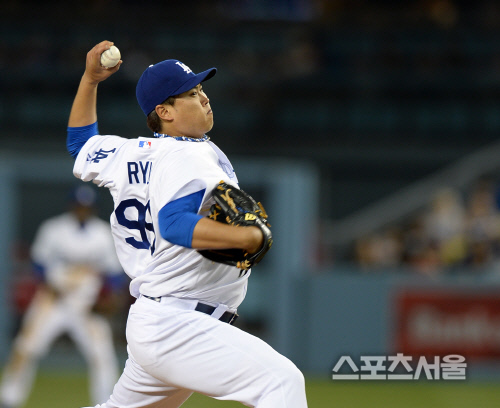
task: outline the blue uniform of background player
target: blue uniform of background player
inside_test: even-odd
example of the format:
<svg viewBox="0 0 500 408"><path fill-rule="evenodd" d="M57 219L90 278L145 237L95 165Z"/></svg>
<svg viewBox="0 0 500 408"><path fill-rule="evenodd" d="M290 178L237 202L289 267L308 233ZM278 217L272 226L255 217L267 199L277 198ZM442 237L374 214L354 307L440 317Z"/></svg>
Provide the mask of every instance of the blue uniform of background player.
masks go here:
<svg viewBox="0 0 500 408"><path fill-rule="evenodd" d="M307 406L303 376L293 363L259 339L232 326L237 307L244 299L250 273L243 274L235 267L209 261L198 253L197 249L240 248L252 253L261 248L263 237L258 227L236 227L214 221L206 217L213 202L211 191L221 180L238 187L238 182L230 162L221 150L211 142L206 134L213 127L213 111L201 83L215 75L215 67L196 75L189 67L177 60L167 60L151 66L145 70L137 85L137 98L155 137L132 139L98 134L96 107L97 85L119 69L121 61L116 68L106 69L100 66L100 54L111 46L112 42L104 41L93 48L87 55L87 64L70 115L68 133L68 149L75 158L74 175L79 178L109 189L116 206L110 220L118 256L125 271L132 279L130 291L138 299L131 307L127 323L128 358L124 371L108 401L98 407L112 408L163 407L178 407L195 391L218 399L239 401L248 406L263 408L303 408Z"/></svg>

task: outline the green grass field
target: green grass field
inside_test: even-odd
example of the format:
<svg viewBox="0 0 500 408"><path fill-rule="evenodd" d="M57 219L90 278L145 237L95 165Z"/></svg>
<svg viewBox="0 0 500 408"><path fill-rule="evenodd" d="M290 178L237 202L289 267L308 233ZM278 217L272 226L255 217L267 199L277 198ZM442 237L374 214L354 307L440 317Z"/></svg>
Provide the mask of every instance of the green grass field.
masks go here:
<svg viewBox="0 0 500 408"><path fill-rule="evenodd" d="M337 407L354 408L418 408L477 408L496 408L500 406L500 389L499 384L461 381L453 382L406 382L402 383L379 381L381 382L337 382L308 378L307 383L307 389L309 408L333 408ZM85 374L68 372L39 372L33 391L25 408L79 408L89 404ZM236 402L218 401L195 393L183 406L183 408L231 408L244 407Z"/></svg>

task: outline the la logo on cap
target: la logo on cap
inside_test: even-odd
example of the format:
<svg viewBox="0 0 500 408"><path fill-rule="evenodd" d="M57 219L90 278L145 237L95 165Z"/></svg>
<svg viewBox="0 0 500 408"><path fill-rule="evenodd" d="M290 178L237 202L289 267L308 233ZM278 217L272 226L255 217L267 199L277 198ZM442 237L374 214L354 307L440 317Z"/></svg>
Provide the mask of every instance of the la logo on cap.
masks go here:
<svg viewBox="0 0 500 408"><path fill-rule="evenodd" d="M178 65L187 73L191 73L193 72L188 66L183 63L179 61L178 62L177 60L176 65Z"/></svg>

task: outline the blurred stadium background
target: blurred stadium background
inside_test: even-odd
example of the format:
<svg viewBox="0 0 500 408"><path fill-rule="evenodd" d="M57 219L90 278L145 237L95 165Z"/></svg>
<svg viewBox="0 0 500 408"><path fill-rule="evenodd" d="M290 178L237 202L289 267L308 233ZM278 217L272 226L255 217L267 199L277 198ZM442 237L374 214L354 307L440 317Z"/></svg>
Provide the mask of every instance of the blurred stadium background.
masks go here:
<svg viewBox="0 0 500 408"><path fill-rule="evenodd" d="M4 361L34 284L27 251L40 221L65 210L67 189L74 184L71 160L65 150L66 122L89 49L103 39L113 40L122 52L122 70L99 87L99 131L129 137L150 134L135 99L135 83L147 65L169 58L181 59L196 72L215 65L220 72L206 87L214 111L215 127L209 136L229 155L245 189L262 200L270 214L276 237L275 247L253 273L239 326L260 336L293 360L306 373L311 407L350 406L497 407L500 372L500 60L500 5L498 1L423 0L399 1L327 0L216 0L171 2L116 0L76 2L4 0L0 5L0 213L0 357ZM443 381L354 381L341 383L331 380L332 369L341 356L390 356L399 352L415 356L460 354L467 357L467 381ZM40 376L28 406L80 406L87 403L85 365L68 340L63 338L42 362ZM123 308L111 316L117 346L125 359L124 328L129 297L124 293ZM113 206L107 191L100 191L100 215L107 219ZM189 406L233 406L196 397Z"/></svg>

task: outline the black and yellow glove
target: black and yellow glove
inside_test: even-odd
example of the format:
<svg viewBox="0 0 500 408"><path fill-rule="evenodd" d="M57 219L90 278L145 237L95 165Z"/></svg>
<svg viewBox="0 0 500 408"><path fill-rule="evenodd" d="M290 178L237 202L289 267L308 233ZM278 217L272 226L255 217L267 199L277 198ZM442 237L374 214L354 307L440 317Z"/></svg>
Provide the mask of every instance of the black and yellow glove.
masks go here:
<svg viewBox="0 0 500 408"><path fill-rule="evenodd" d="M255 226L259 227L263 234L264 238L262 246L256 253L250 254L244 250L240 249L221 249L199 250L199 253L212 261L235 266L242 270L247 270L261 261L272 245L273 241L267 214L261 204L256 202L249 194L233 186L221 181L213 191L213 196L216 202L212 206L208 217L216 221L236 226Z"/></svg>

